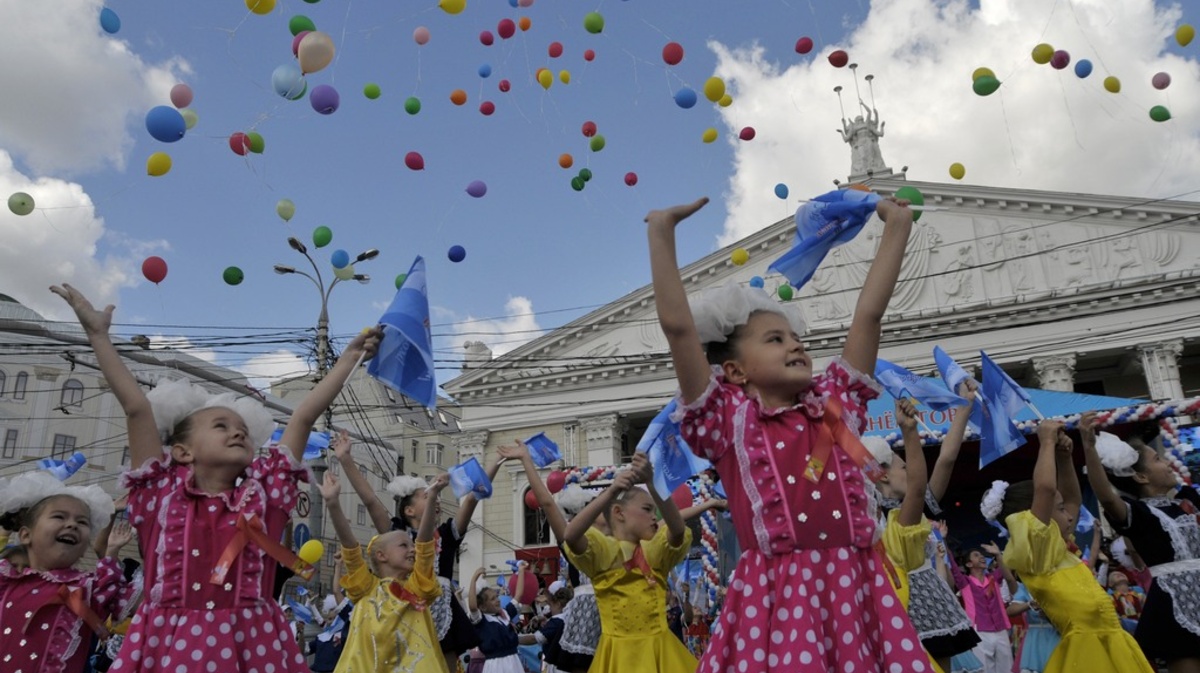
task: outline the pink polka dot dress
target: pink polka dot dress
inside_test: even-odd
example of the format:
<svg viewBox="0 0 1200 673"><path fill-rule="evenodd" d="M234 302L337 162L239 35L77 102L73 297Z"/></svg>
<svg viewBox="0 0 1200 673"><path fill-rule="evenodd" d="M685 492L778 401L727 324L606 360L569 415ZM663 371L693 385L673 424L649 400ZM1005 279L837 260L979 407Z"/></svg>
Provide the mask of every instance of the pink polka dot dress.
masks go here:
<svg viewBox="0 0 1200 673"><path fill-rule="evenodd" d="M835 394L841 401L845 424L858 435L864 425L867 402L879 394L877 384L838 359L834 360L794 407L770 410L721 377L717 369L704 395L678 411L684 437L694 452L712 461L724 484L742 552L709 644L697 670L708 673L778 670L850 673L925 673L932 668L873 548L874 521L868 513L862 469L837 445L817 484L803 476L816 440L826 401Z"/></svg>
<svg viewBox="0 0 1200 673"><path fill-rule="evenodd" d="M137 531L144 559L145 597L133 621L111 673L305 673L309 672L280 607L271 596L276 562L251 541L244 548L221 585L209 582L221 554L237 532L237 517L254 514L265 524L268 536L279 540L298 496L298 483L308 480L307 474L287 450L276 446L251 464L240 483L231 491L214 496L195 489L191 468L163 459L124 476L124 483L131 491L128 502L131 522Z"/></svg>

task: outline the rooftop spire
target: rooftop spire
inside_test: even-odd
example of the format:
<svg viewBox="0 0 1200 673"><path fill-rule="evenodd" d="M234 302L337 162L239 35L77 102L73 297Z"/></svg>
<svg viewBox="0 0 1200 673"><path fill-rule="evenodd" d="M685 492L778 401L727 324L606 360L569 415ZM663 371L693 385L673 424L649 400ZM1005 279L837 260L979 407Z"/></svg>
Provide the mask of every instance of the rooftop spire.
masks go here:
<svg viewBox="0 0 1200 673"><path fill-rule="evenodd" d="M840 108L842 112L842 128L837 130L844 141L850 145L852 157L850 174L848 179L851 183L865 181L872 177L890 175L894 172L884 162L878 140L883 137L885 122L880 121L878 112L875 108L872 83L874 75L866 75L865 80L868 84L872 103L869 107L862 99L858 87L857 64L853 63L848 66L853 73L858 107L865 114L859 114L852 120L846 116L841 98L842 86L837 86L834 90L838 96Z"/></svg>

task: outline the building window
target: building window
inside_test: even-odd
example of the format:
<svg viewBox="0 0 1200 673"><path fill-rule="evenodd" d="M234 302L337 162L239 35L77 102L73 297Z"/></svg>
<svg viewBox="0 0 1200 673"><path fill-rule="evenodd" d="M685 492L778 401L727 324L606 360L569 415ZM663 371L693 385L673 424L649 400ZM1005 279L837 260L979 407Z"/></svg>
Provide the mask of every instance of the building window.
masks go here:
<svg viewBox="0 0 1200 673"><path fill-rule="evenodd" d="M55 434L52 448L51 457L58 460L65 460L75 452L76 437L62 434Z"/></svg>
<svg viewBox="0 0 1200 673"><path fill-rule="evenodd" d="M442 465L443 445L439 443L430 442L426 444L426 463L429 465Z"/></svg>
<svg viewBox="0 0 1200 673"><path fill-rule="evenodd" d="M341 545L328 545L326 548L326 561L328 568L335 568L337 563L335 556Z"/></svg>
<svg viewBox="0 0 1200 673"><path fill-rule="evenodd" d="M6 376L4 372L0 371L0 397L4 397L6 386Z"/></svg>
<svg viewBox="0 0 1200 673"><path fill-rule="evenodd" d="M524 495L522 494L521 501L524 512L524 546L542 546L550 544L550 527L544 512L541 508L535 509L529 507L524 501Z"/></svg>
<svg viewBox="0 0 1200 673"><path fill-rule="evenodd" d="M367 522L367 510L364 504L359 504L357 507L357 525L361 526L365 526Z"/></svg>
<svg viewBox="0 0 1200 673"><path fill-rule="evenodd" d="M25 372L19 372L16 377L13 390L13 398L19 400L24 400L26 395L26 390L28 378L28 374Z"/></svg>
<svg viewBox="0 0 1200 673"><path fill-rule="evenodd" d="M64 407L81 407L84 399L84 386L78 379L68 379L63 385L61 393L60 405Z"/></svg>
<svg viewBox="0 0 1200 673"><path fill-rule="evenodd" d="M16 458L16 449L18 438L18 430L14 429L6 429L2 451L2 457L6 459Z"/></svg>
<svg viewBox="0 0 1200 673"><path fill-rule="evenodd" d="M412 454L411 459L412 463L417 464L419 459L418 460L419 444L419 440L413 439L411 442L411 450Z"/></svg>

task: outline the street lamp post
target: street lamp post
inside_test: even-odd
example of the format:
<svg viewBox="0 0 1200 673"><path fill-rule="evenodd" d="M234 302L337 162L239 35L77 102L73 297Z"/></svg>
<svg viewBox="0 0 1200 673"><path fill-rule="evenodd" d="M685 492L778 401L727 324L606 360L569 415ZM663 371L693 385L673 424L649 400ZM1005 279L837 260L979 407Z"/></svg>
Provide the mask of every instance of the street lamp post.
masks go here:
<svg viewBox="0 0 1200 673"><path fill-rule="evenodd" d="M319 267L303 243L295 237L288 237L288 243L291 248L305 257L313 269L312 274L294 267L280 264L274 265L274 271L281 275L296 274L308 278L317 289L320 297L320 312L317 323L317 375L314 383L319 383L331 368L331 352L329 338L328 302L333 289L343 280L354 280L366 285L370 280L370 275L353 273L345 277L337 276L327 286ZM324 541L323 518L323 501L320 494L319 484L327 467L325 457L321 456L309 462L314 476L309 493L310 505L309 526L314 539ZM374 259L380 252L376 249L370 249L358 254L351 264ZM333 424L332 406L325 411L325 431L331 431Z"/></svg>

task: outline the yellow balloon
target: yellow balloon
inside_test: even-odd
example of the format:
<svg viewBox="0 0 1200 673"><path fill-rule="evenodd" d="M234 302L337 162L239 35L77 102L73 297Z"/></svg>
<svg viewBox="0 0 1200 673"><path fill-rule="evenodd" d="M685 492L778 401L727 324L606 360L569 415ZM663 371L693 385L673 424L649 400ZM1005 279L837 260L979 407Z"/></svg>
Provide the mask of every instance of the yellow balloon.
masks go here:
<svg viewBox="0 0 1200 673"><path fill-rule="evenodd" d="M709 128L703 132L702 139L704 143L711 143L715 141L718 136L718 131L714 128Z"/></svg>
<svg viewBox="0 0 1200 673"><path fill-rule="evenodd" d="M324 545L318 540L312 539L302 545L297 555L303 561L311 565L315 565L320 560L324 554Z"/></svg>
<svg viewBox="0 0 1200 673"><path fill-rule="evenodd" d="M345 267L334 269L334 275L339 279L345 281L352 280L356 274L353 264L347 264Z"/></svg>
<svg viewBox="0 0 1200 673"><path fill-rule="evenodd" d="M563 70L559 72L559 80L564 84L569 84L571 76L568 70Z"/></svg>
<svg viewBox="0 0 1200 673"><path fill-rule="evenodd" d="M1114 76L1104 78L1103 85L1106 90L1112 93L1119 93L1121 88L1120 80Z"/></svg>
<svg viewBox="0 0 1200 673"><path fill-rule="evenodd" d="M707 79L704 85L704 93L707 99L711 102L717 103L725 96L726 88L724 81L720 78L715 76Z"/></svg>
<svg viewBox="0 0 1200 673"><path fill-rule="evenodd" d="M729 107L733 102L732 97L727 93L719 99L716 103L721 107Z"/></svg>
<svg viewBox="0 0 1200 673"><path fill-rule="evenodd" d="M949 174L953 179L960 180L965 176L965 167L960 163L952 163L949 169Z"/></svg>
<svg viewBox="0 0 1200 673"><path fill-rule="evenodd" d="M981 77L987 76L991 77L995 77L994 72L990 68L984 67L979 67L974 70L972 74L972 80L973 82Z"/></svg>
<svg viewBox="0 0 1200 673"><path fill-rule="evenodd" d="M1049 63L1053 56L1054 52L1054 48L1050 45L1046 43L1041 43L1034 47L1032 51L1032 58L1035 63L1042 64Z"/></svg>
<svg viewBox="0 0 1200 673"><path fill-rule="evenodd" d="M256 14L263 15L270 13L275 8L276 0L245 0L245 4L249 10Z"/></svg>
<svg viewBox="0 0 1200 673"><path fill-rule="evenodd" d="M538 81L544 89L548 90L551 86L553 82L553 74L547 69L543 69L538 72L537 77Z"/></svg>
<svg viewBox="0 0 1200 673"><path fill-rule="evenodd" d="M1195 36L1195 30L1193 26L1185 24L1176 29L1175 36L1177 43L1181 46L1188 46Z"/></svg>
<svg viewBox="0 0 1200 673"><path fill-rule="evenodd" d="M461 13L466 8L466 0L440 0L439 7L448 14L455 15Z"/></svg>
<svg viewBox="0 0 1200 673"><path fill-rule="evenodd" d="M185 121L185 126L187 130L191 130L195 126L198 121L198 114L193 110L189 108L185 108L180 110L181 115Z"/></svg>
<svg viewBox="0 0 1200 673"><path fill-rule="evenodd" d="M147 161L147 173L151 176L162 176L169 172L172 165L172 161L169 155L163 152L158 152L151 154Z"/></svg>
<svg viewBox="0 0 1200 673"><path fill-rule="evenodd" d="M749 259L749 252L743 248L735 248L731 254L731 260L734 265L740 266L745 264Z"/></svg>

